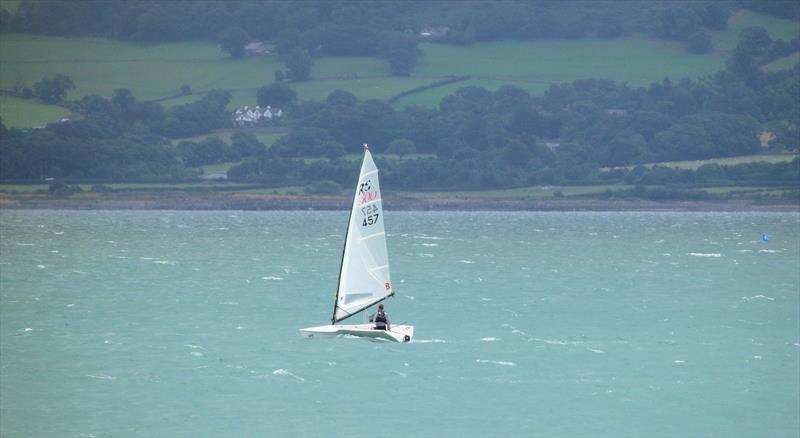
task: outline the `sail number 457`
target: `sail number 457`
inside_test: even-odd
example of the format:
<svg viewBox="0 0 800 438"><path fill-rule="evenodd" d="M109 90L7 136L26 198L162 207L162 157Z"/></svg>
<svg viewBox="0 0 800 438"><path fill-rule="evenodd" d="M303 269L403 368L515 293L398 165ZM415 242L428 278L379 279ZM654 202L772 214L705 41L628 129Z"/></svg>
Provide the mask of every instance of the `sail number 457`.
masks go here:
<svg viewBox="0 0 800 438"><path fill-rule="evenodd" d="M362 223L362 226L366 227L366 226L375 224L377 221L379 215L376 213L377 214L366 216Z"/></svg>
<svg viewBox="0 0 800 438"><path fill-rule="evenodd" d="M379 215L379 211L378 206L374 205L369 205L360 209L364 218L362 224L365 227L377 223Z"/></svg>

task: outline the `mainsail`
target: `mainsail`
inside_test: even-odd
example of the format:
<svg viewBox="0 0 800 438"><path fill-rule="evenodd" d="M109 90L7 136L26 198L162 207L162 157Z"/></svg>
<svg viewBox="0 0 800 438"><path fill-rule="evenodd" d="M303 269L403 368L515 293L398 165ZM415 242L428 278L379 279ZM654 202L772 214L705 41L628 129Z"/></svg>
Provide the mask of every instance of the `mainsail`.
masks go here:
<svg viewBox="0 0 800 438"><path fill-rule="evenodd" d="M332 323L341 321L389 297L394 294L390 278L388 258L384 226L382 204L377 169L366 144L365 151L351 211L342 260L338 286L335 301Z"/></svg>

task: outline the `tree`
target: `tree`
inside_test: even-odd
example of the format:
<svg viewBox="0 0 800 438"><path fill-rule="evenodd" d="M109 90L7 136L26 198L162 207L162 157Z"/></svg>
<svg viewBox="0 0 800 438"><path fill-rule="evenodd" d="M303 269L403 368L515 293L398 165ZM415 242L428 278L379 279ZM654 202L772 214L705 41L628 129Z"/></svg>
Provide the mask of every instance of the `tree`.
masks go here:
<svg viewBox="0 0 800 438"><path fill-rule="evenodd" d="M313 63L311 56L309 55L307 51L300 49L292 49L286 57L285 61L288 71L288 76L290 80L297 82L305 81L309 79Z"/></svg>
<svg viewBox="0 0 800 438"><path fill-rule="evenodd" d="M345 154L345 150L344 146L340 143L336 141L326 141L314 147L314 154L316 155L325 157L332 160L340 157Z"/></svg>
<svg viewBox="0 0 800 438"><path fill-rule="evenodd" d="M114 90L112 96L111 101L114 105L119 107L122 111L128 111L132 109L136 102L136 100L133 94L129 89L123 88L119 88Z"/></svg>
<svg viewBox="0 0 800 438"><path fill-rule="evenodd" d="M706 5L701 14L702 24L706 27L713 30L724 30L727 26L728 18L730 14L730 11L718 3L714 2Z"/></svg>
<svg viewBox="0 0 800 438"><path fill-rule="evenodd" d="M397 48L399 49L394 49L388 53L387 58L389 62L392 75L397 76L409 76L416 65L418 61L418 55L413 49Z"/></svg>
<svg viewBox="0 0 800 438"><path fill-rule="evenodd" d="M258 140L258 139L254 134L249 132L237 131L231 137L231 147L233 154L242 157L253 157L262 155L266 150L266 146Z"/></svg>
<svg viewBox="0 0 800 438"><path fill-rule="evenodd" d="M259 88L257 92L257 104L263 107L272 106L280 108L284 108L292 106L297 102L297 95L289 86L283 83L273 83L273 84Z"/></svg>
<svg viewBox="0 0 800 438"><path fill-rule="evenodd" d="M190 86L186 84L182 84L180 88L180 94L183 96L187 96L192 94L192 90Z"/></svg>
<svg viewBox="0 0 800 438"><path fill-rule="evenodd" d="M758 56L768 49L773 42L765 28L758 26L745 28L741 31L739 37L739 42L736 48L743 50L748 54L752 56Z"/></svg>
<svg viewBox="0 0 800 438"><path fill-rule="evenodd" d="M281 82L285 79L284 74L281 70L275 70L274 74L274 78L275 82Z"/></svg>
<svg viewBox="0 0 800 438"><path fill-rule="evenodd" d="M326 101L327 105L338 105L350 107L355 107L357 104L357 98L352 93L345 91L336 89L327 96Z"/></svg>
<svg viewBox="0 0 800 438"><path fill-rule="evenodd" d="M414 143L410 140L406 139L397 139L392 141L386 151L388 153L398 155L402 159L406 155L412 154L416 152L416 147Z"/></svg>
<svg viewBox="0 0 800 438"><path fill-rule="evenodd" d="M43 78L34 84L34 95L46 103L58 103L62 101L69 90L75 89L75 86L71 79L67 76L62 74L57 74L52 78Z"/></svg>
<svg viewBox="0 0 800 438"><path fill-rule="evenodd" d="M229 53L231 57L235 59L242 58L245 53L245 44L247 44L249 38L246 32L239 27L233 27L222 33L220 37L220 46L222 51Z"/></svg>

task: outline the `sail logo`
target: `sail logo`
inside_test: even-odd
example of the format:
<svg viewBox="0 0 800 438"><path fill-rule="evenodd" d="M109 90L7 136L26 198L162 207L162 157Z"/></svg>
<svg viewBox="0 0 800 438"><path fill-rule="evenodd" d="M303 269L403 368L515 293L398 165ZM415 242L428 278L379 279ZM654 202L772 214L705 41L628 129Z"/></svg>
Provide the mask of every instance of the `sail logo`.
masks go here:
<svg viewBox="0 0 800 438"><path fill-rule="evenodd" d="M369 202L373 201L377 199L377 192L371 191L367 192L365 192L361 193L361 205L363 205Z"/></svg>

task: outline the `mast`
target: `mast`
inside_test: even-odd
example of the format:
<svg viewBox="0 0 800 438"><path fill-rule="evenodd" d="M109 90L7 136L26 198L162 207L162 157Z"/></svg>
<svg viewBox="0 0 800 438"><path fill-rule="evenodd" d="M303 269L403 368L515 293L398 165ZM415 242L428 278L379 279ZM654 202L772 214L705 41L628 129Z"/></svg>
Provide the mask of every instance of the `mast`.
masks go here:
<svg viewBox="0 0 800 438"><path fill-rule="evenodd" d="M346 231L340 264L340 268L338 277L337 282L337 288L335 296L332 317L331 323L333 326L336 322L336 310L338 306L339 290L341 282L344 259L347 247L347 241L349 232L350 224L352 220L353 214L353 210L355 203L351 203L350 213L348 217L347 227ZM368 149L368 143L363 144L365 155L366 158L366 152ZM363 158L362 160L362 168L363 166ZM360 173L360 167L359 169L359 175Z"/></svg>

